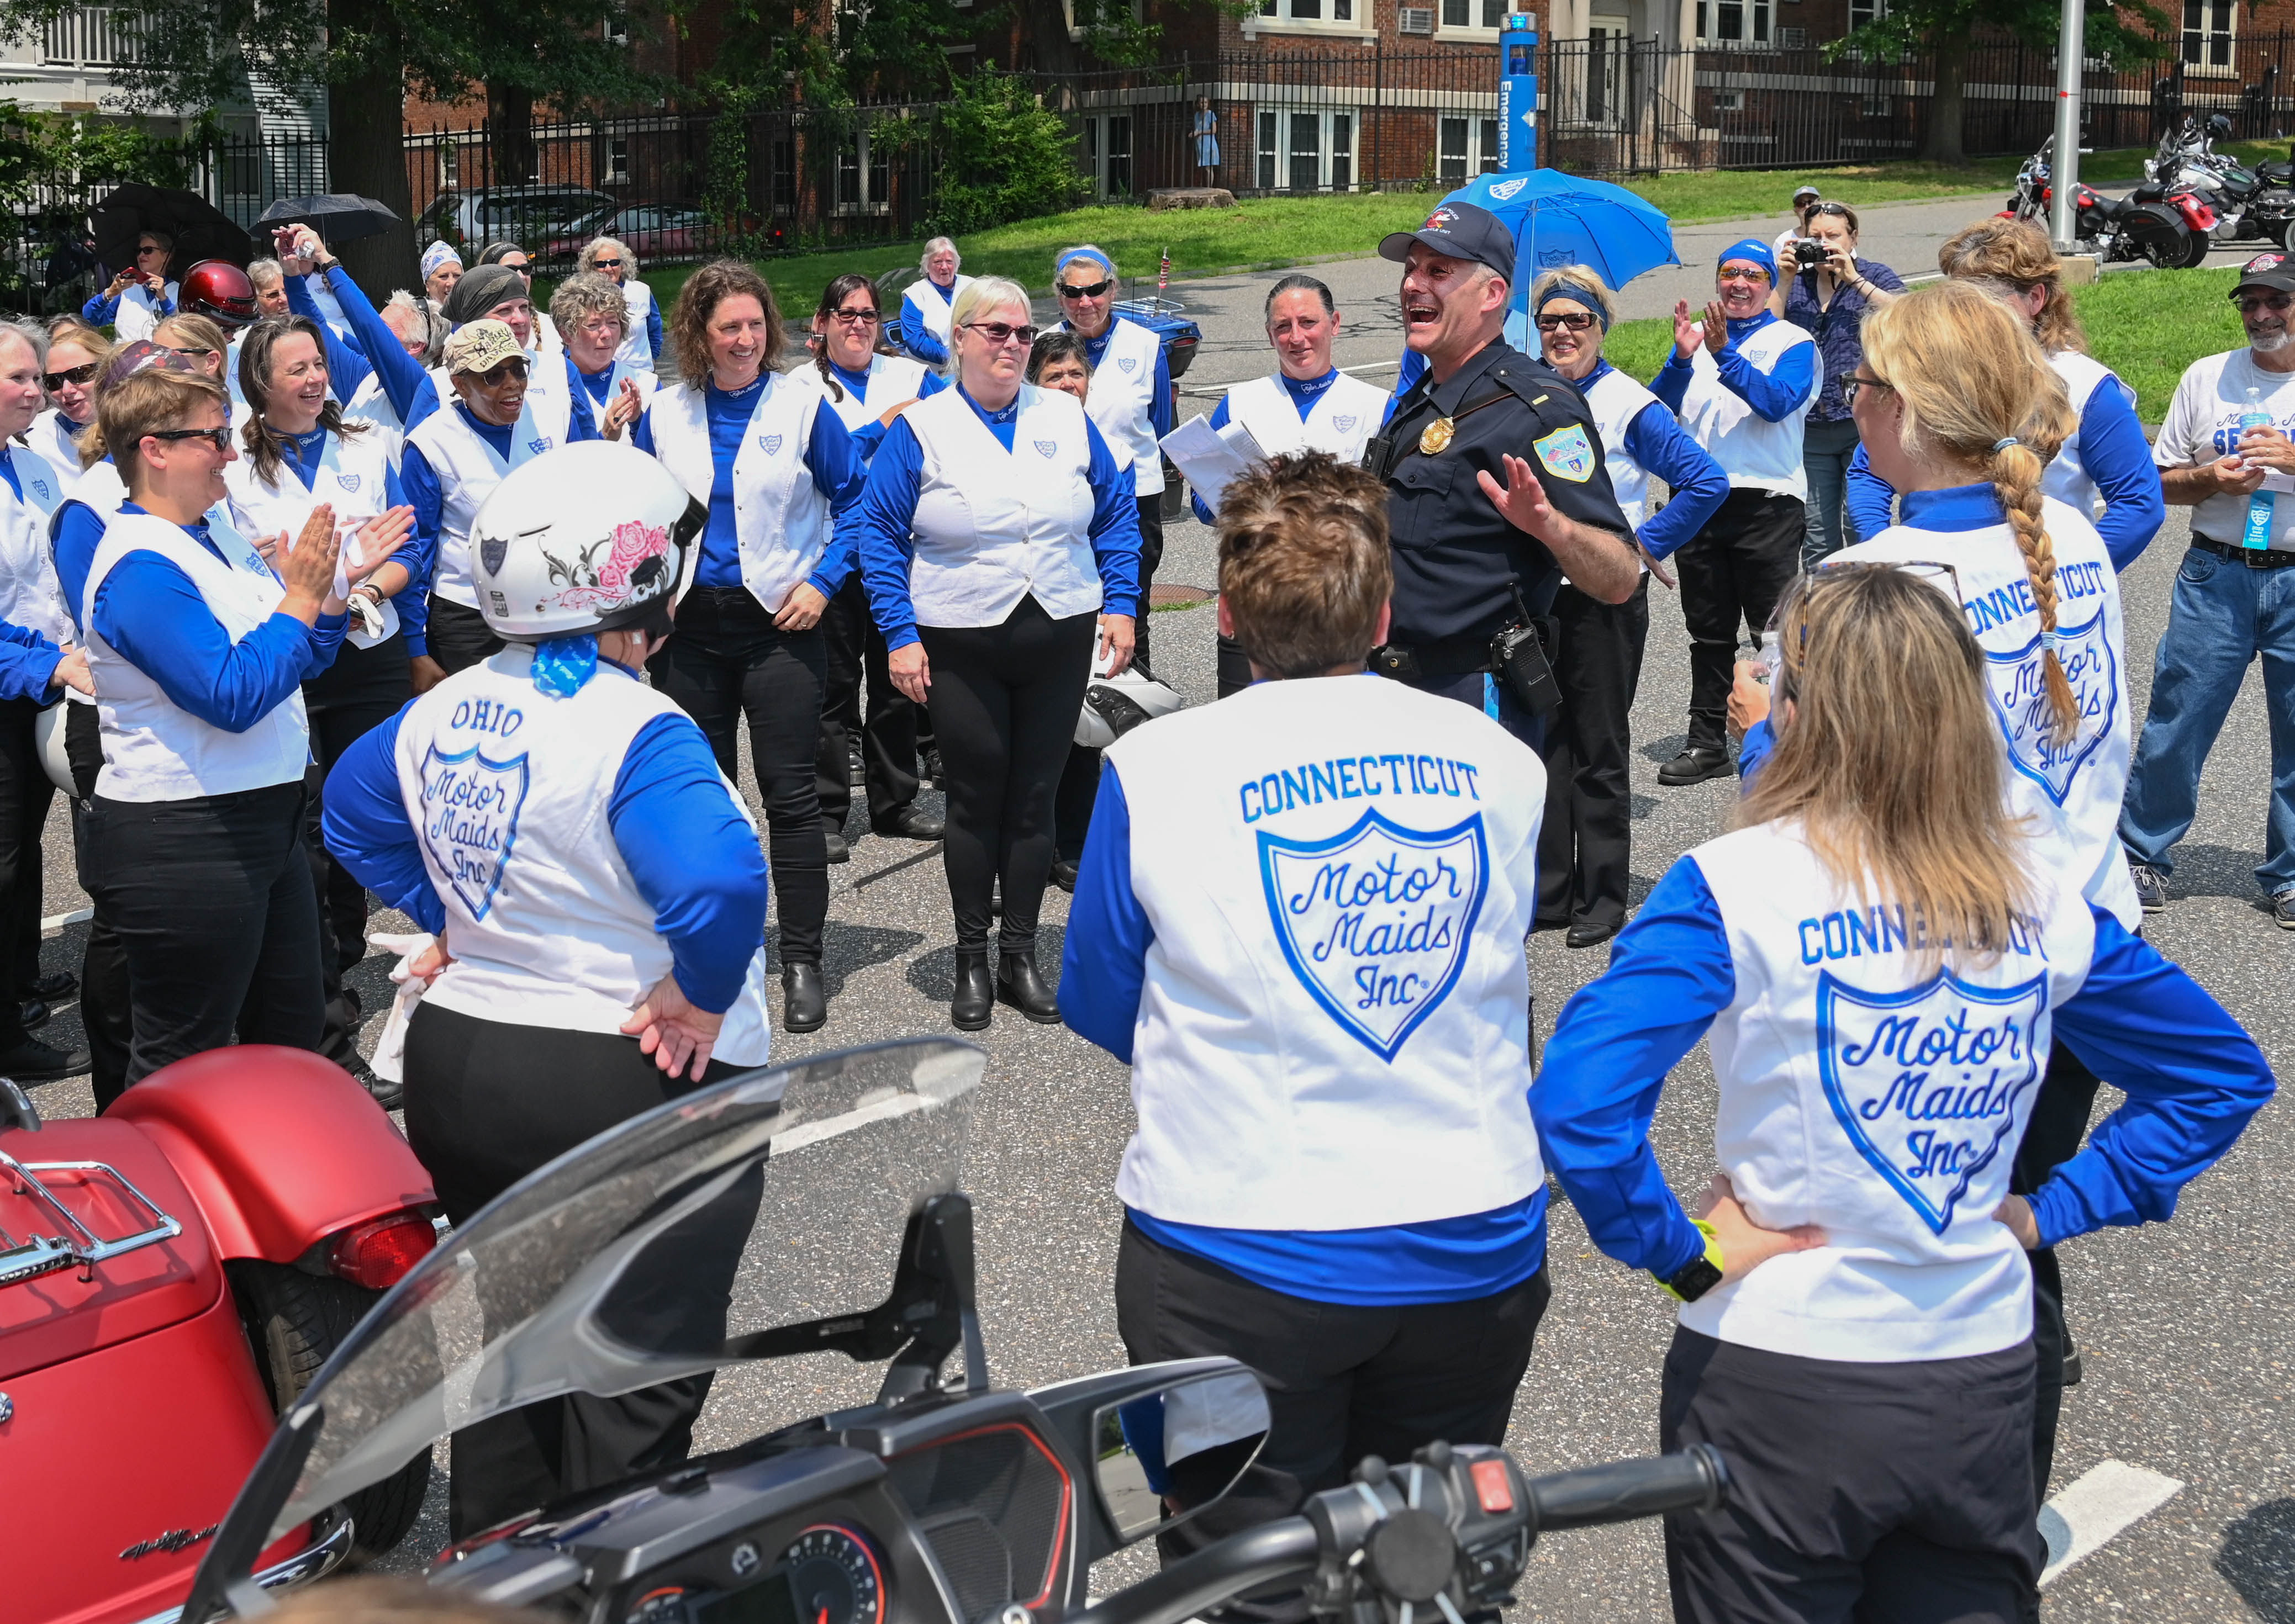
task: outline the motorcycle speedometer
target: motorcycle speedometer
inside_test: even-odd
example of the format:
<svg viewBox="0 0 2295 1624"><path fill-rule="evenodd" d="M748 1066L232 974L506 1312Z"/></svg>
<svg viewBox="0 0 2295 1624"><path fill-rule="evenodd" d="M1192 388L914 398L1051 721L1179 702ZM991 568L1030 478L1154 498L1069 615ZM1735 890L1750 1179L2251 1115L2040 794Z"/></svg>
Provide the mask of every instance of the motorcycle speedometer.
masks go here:
<svg viewBox="0 0 2295 1624"><path fill-rule="evenodd" d="M872 1546L862 1534L839 1523L822 1523L805 1529L780 1558L798 1614L798 1624L881 1624L886 1610L881 1564Z"/></svg>

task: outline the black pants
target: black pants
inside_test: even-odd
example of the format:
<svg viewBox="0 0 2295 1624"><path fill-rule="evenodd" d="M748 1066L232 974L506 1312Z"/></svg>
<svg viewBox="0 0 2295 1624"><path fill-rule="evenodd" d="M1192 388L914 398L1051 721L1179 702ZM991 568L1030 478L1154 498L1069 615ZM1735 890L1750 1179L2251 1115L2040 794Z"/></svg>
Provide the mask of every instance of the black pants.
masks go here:
<svg viewBox="0 0 2295 1624"><path fill-rule="evenodd" d="M1119 1333L1133 1364L1212 1355L1232 1356L1259 1373L1268 1390L1272 1428L1257 1461L1229 1498L1164 1540L1167 1563L1244 1528L1292 1514L1309 1495L1341 1485L1367 1453L1399 1464L1428 1441L1500 1445L1550 1291L1546 1269L1495 1295L1464 1302L1378 1308L1319 1302L1270 1290L1206 1260L1164 1246L1127 1220L1122 1232L1115 1282Z"/></svg>
<svg viewBox="0 0 2295 1624"><path fill-rule="evenodd" d="M79 1011L92 1057L91 1083L99 1114L125 1091L132 1037L131 997L126 953L103 899L95 895L86 823L102 762L99 714L96 706L69 703L66 717L66 747L74 783L72 818L78 878L91 898L92 916L80 972Z"/></svg>
<svg viewBox="0 0 2295 1624"><path fill-rule="evenodd" d="M2028 1196L2043 1185L2057 1166L2076 1155L2085 1135L2099 1085L2098 1078L2061 1042L2054 1046L2012 1171L2011 1192ZM2059 1260L2054 1247L2029 1253L2033 1279L2033 1342L2037 1360L2037 1391L2032 1441L2033 1473L2037 1498L2045 1499L2051 1475L2062 1403L2065 1357L2070 1342Z"/></svg>
<svg viewBox="0 0 2295 1624"><path fill-rule="evenodd" d="M912 804L918 793L918 706L893 686L888 673L886 645L870 609L858 574L830 600L821 621L825 654L825 679L816 766L817 793L825 828L842 831L853 800L848 764L853 735L862 735L869 817L873 828L884 831ZM862 701L864 670L867 692L865 721Z"/></svg>
<svg viewBox="0 0 2295 1624"><path fill-rule="evenodd" d="M704 732L727 779L738 783L737 730L746 715L754 768L769 828L769 853L783 963L821 963L829 893L826 848L816 772L827 663L826 640L820 629L784 632L745 587L693 589L680 607L675 636L649 665L654 685L690 714Z"/></svg>
<svg viewBox="0 0 2295 1624"><path fill-rule="evenodd" d="M37 976L44 869L43 832L54 792L39 756L34 730L39 707L29 699L0 701L0 942L8 944L8 974L0 979L0 1050L12 1049L28 1036L21 1022L21 1001L30 996L29 983Z"/></svg>
<svg viewBox="0 0 2295 1624"><path fill-rule="evenodd" d="M1552 661L1564 701L1558 715L1549 718L1547 731L1548 796L1540 842L1538 921L1541 926L1605 927L1621 924L1625 917L1630 857L1630 720L1648 630L1648 577L1644 575L1633 595L1618 606L1603 603L1568 585L1560 589L1551 612L1561 628Z"/></svg>
<svg viewBox="0 0 2295 1624"><path fill-rule="evenodd" d="M1089 612L1054 621L1031 594L999 626L919 628L930 675L929 705L946 779L947 812L943 854L960 948L983 947L988 938L992 890L1001 877L1001 946L1015 952L1033 948L1043 891L1054 854L1055 791L1070 751L1089 672L1098 616Z"/></svg>
<svg viewBox="0 0 2295 1624"><path fill-rule="evenodd" d="M668 1080L633 1038L486 1021L425 1003L409 1025L404 1064L407 1135L450 1220L459 1226L522 1177L593 1136L702 1084ZM684 1459L711 1381L706 1375L657 1385L612 1400L582 1394L538 1403L459 1431L453 1440L449 1525L455 1538L466 1538L521 1511ZM681 1264L676 1301L661 1306L681 1321L714 1311L722 1326L730 1268L706 1281L686 1274ZM743 1069L712 1061L703 1081L711 1083Z"/></svg>
<svg viewBox="0 0 2295 1624"><path fill-rule="evenodd" d="M1098 749L1072 743L1070 755L1063 768L1054 800L1058 856L1069 861L1080 861L1096 801L1103 755ZM1136 620L1133 667L1151 677L1150 633L1152 579L1163 551L1162 496L1137 498L1142 547L1139 576L1139 609Z"/></svg>
<svg viewBox="0 0 2295 1624"><path fill-rule="evenodd" d="M1675 1619L1684 1624L2004 1624L2036 1616L2038 1579L2045 1561L2031 1482L2021 1468L2030 1435L2034 1359L2030 1344L1961 1359L1872 1364L1806 1359L1732 1344L1678 1328L1663 1368L1660 1447L1669 1453L1702 1441L1719 1447L1732 1473L1732 1504L1717 1513L1666 1519L1668 1571Z"/></svg>
<svg viewBox="0 0 2295 1624"><path fill-rule="evenodd" d="M507 646L487 625L479 611L452 601L434 593L429 599L427 640L428 653L450 676L483 661Z"/></svg>
<svg viewBox="0 0 2295 1624"><path fill-rule="evenodd" d="M264 788L177 801L132 803L96 796L86 819L90 895L108 912L127 961L132 1032L127 1077L129 1084L180 1058L240 1041L317 1050L324 1020L316 897L304 839L306 788L300 779Z"/></svg>
<svg viewBox="0 0 2295 1624"><path fill-rule="evenodd" d="M1150 647L1152 585L1164 548L1162 495L1136 497L1141 543L1139 578L1139 600L1133 665L1152 675L1153 666Z"/></svg>
<svg viewBox="0 0 2295 1624"><path fill-rule="evenodd" d="M311 869L319 901L324 1024L320 1052L345 1065L356 1057L356 1029L341 978L366 955L367 891L327 851L322 828L323 784L327 774L353 743L397 712L412 697L411 669L404 633L396 633L371 648L360 649L345 642L330 668L302 686L314 761L307 774L310 792L306 838Z"/></svg>
<svg viewBox="0 0 2295 1624"><path fill-rule="evenodd" d="M1792 496L1748 488L1733 490L1696 536L1674 555L1691 649L1691 694L1687 739L1690 748L1727 749L1726 710L1743 624L1758 641L1781 595L1799 572L1805 519L1803 502Z"/></svg>

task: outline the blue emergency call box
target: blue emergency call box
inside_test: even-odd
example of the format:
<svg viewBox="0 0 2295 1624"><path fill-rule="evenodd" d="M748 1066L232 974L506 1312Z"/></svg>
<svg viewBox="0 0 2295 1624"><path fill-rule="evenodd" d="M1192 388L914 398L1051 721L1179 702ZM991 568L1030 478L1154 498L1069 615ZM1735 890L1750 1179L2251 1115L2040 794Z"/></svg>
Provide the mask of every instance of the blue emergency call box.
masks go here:
<svg viewBox="0 0 2295 1624"><path fill-rule="evenodd" d="M1508 174L1526 172L1538 167L1537 143L1538 80L1535 58L1540 37L1532 27L1534 17L1520 12L1507 14L1498 44L1500 55L1499 101L1499 170Z"/></svg>

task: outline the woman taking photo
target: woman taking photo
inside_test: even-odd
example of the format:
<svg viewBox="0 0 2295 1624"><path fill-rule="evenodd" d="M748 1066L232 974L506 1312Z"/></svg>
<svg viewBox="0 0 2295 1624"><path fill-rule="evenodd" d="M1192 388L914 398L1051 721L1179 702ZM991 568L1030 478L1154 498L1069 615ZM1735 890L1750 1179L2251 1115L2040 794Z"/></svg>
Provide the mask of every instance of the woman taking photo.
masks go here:
<svg viewBox="0 0 2295 1624"><path fill-rule="evenodd" d="M1069 753L1096 654L1116 673L1131 663L1139 599L1138 504L1131 478L1074 396L1025 384L1024 372L1034 332L1026 290L1005 278L981 278L968 288L955 307L951 389L908 409L892 425L872 464L861 515L861 551L870 606L888 646L891 678L915 703L928 704L944 770L948 812L944 861L955 916L957 979L951 1019L960 1031L985 1028L999 1000L1044 1024L1060 1017L1033 957L1039 908L1053 856L1055 788ZM996 975L986 964L992 898L1000 881L1003 912Z"/></svg>
<svg viewBox="0 0 2295 1624"><path fill-rule="evenodd" d="M1668 1569L1677 1620L1850 1620L1881 1616L2005 1624L2032 1616L2045 1554L2029 1457L2035 1399L2029 1248L2170 1215L2179 1190L2223 1155L2275 1085L2259 1049L2210 997L2101 909L2033 846L1998 786L2008 768L1991 715L1985 657L1955 604L1909 567L1820 571L1783 606L1777 742L1729 833L1677 861L1614 943L1610 968L1566 1006L1530 1098L1546 1158L1605 1253L1652 1275L1684 1304L1662 1379L1661 1446L1717 1445L1732 1473L1733 1504L1716 1514L1667 1520ZM2028 1198L2010 1194L2010 1164L2051 1049L2077 1049L2128 1096L2088 1146ZM1715 1176L1694 1220L1670 1190L1647 1138L1667 1073L1709 1033L1719 1093Z"/></svg>
<svg viewBox="0 0 2295 1624"><path fill-rule="evenodd" d="M95 420L95 384L115 347L92 328L76 324L52 330L42 379L51 405L37 416L24 435L27 443L57 474L67 494L78 485L83 471L82 441Z"/></svg>
<svg viewBox="0 0 2295 1624"><path fill-rule="evenodd" d="M813 1032L827 1021L821 940L828 903L827 852L815 776L828 656L821 614L853 569L853 543L846 528L866 478L866 466L837 413L821 411L822 394L779 373L784 329L767 282L747 264L722 259L701 267L682 288L669 325L682 381L662 388L638 423L633 443L659 459L709 510L692 586L681 601L677 638L648 665L654 682L698 722L728 781L738 782L737 728L747 716L754 771L769 825L772 882L777 897L786 1031Z"/></svg>
<svg viewBox="0 0 2295 1624"><path fill-rule="evenodd" d="M163 232L147 231L139 234L132 268L120 270L105 290L89 299L82 308L81 317L93 326L112 325L120 344L151 337L159 319L175 311L179 285L166 279L174 249L174 239Z"/></svg>
<svg viewBox="0 0 2295 1624"><path fill-rule="evenodd" d="M1859 356L1859 331L1866 312L1881 309L1905 289L1901 279L1886 265L1857 257L1858 219L1854 209L1836 201L1814 203L1805 218L1803 241L1817 244L1825 255L1819 265L1800 270L1784 290L1781 318L1813 334L1823 368L1819 395L1804 424L1803 463L1809 484L1803 559L1805 569L1859 537L1844 518L1843 487L1849 464L1858 447L1857 428L1842 394L1842 380L1853 372Z"/></svg>
<svg viewBox="0 0 2295 1624"><path fill-rule="evenodd" d="M1989 218L1964 229L1940 247L1938 263L1948 277L1965 282L1998 298L2030 322L2034 335L2064 387L2079 420L2045 473L2044 490L2094 522L2117 568L2124 570L2143 552L2165 520L2165 505L2160 474L2136 410L2136 391L2091 357L2057 258L2044 232L2031 223ZM1868 457L1860 451L1850 469L1847 500L1852 518L1865 534L1876 534L1891 521L1897 491L1872 470Z"/></svg>
<svg viewBox="0 0 2295 1624"><path fill-rule="evenodd" d="M931 841L943 837L943 820L913 805L921 785L918 774L919 708L890 682L885 640L872 620L857 567L827 607L821 621L827 659L816 778L829 862L850 861L845 830L852 802L853 755L860 755L870 826L879 836ZM850 433L864 462L874 453L891 421L908 405L948 386L919 361L877 351L882 323L875 283L866 276L848 273L829 282L813 317L814 362L792 374L793 380L817 388ZM865 668L868 693L864 722L861 688Z"/></svg>

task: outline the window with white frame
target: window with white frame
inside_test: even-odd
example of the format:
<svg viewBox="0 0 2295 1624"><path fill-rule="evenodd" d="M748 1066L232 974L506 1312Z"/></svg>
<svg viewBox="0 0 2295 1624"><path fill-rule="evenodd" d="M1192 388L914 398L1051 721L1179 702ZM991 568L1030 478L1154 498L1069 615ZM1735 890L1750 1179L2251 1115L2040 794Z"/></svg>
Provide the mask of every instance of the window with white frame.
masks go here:
<svg viewBox="0 0 2295 1624"><path fill-rule="evenodd" d="M1441 28L1445 31L1462 29L1496 30L1501 27L1509 9L1509 0L1441 0L1439 10Z"/></svg>
<svg viewBox="0 0 2295 1624"><path fill-rule="evenodd" d="M2185 65L2228 69L2234 65L2234 44L2237 0L2185 0L2181 59Z"/></svg>
<svg viewBox="0 0 2295 1624"><path fill-rule="evenodd" d="M1261 0L1259 14L1262 18L1278 21L1352 23L1355 20L1355 0Z"/></svg>
<svg viewBox="0 0 2295 1624"><path fill-rule="evenodd" d="M1089 114L1082 119L1081 150L1087 172L1090 175L1095 200L1129 197L1133 190L1132 120L1129 113Z"/></svg>
<svg viewBox="0 0 2295 1624"><path fill-rule="evenodd" d="M626 16L608 12L603 20L602 34L607 42L618 46L625 46L628 43L628 27Z"/></svg>
<svg viewBox="0 0 2295 1624"><path fill-rule="evenodd" d="M1698 0L1695 16L1700 44L1768 45L1772 38L1772 0Z"/></svg>
<svg viewBox="0 0 2295 1624"><path fill-rule="evenodd" d="M1885 18L1889 13L1889 0L1850 0L1849 21L1851 31Z"/></svg>
<svg viewBox="0 0 2295 1624"><path fill-rule="evenodd" d="M630 142L628 136L609 136L606 143L604 181L608 183L626 183L629 177Z"/></svg>
<svg viewBox="0 0 2295 1624"><path fill-rule="evenodd" d="M1445 184L1462 184L1479 174L1498 172L1499 168L1499 125L1496 119L1443 116L1438 119L1437 177Z"/></svg>
<svg viewBox="0 0 2295 1624"><path fill-rule="evenodd" d="M1261 192L1349 192L1354 187L1358 119L1354 110L1261 109L1255 114L1256 177Z"/></svg>
<svg viewBox="0 0 2295 1624"><path fill-rule="evenodd" d="M835 164L835 192L837 210L846 213L883 213L889 208L890 177L889 154L873 149L865 125L837 147Z"/></svg>

